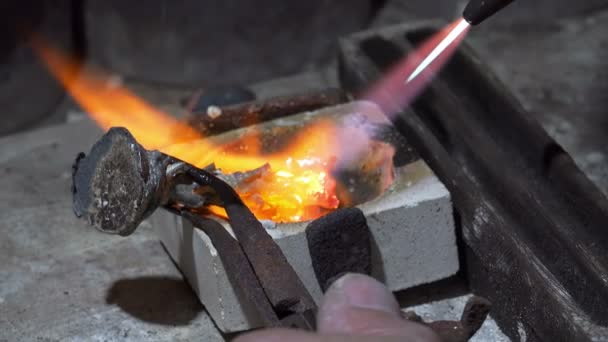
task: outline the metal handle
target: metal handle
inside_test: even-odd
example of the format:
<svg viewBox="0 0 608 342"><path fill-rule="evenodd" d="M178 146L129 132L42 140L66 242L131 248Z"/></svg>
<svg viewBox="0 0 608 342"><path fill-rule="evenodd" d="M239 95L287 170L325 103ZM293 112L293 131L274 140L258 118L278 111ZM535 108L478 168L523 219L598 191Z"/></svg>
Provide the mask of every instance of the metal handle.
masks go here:
<svg viewBox="0 0 608 342"><path fill-rule="evenodd" d="M468 23L472 25L476 25L480 23L500 10L505 7L509 4L515 0L470 0L465 9L463 13L463 17Z"/></svg>

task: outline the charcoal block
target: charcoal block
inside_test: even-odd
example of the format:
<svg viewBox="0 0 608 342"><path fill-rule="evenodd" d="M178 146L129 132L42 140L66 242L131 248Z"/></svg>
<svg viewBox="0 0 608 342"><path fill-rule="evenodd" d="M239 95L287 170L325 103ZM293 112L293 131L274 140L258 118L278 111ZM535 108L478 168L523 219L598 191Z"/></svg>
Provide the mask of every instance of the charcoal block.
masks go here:
<svg viewBox="0 0 608 342"><path fill-rule="evenodd" d="M306 227L306 236L315 274L322 290L326 290L332 282L344 273L354 273L371 274L371 245L370 232L363 212L357 208L346 208L335 211L312 222Z"/></svg>

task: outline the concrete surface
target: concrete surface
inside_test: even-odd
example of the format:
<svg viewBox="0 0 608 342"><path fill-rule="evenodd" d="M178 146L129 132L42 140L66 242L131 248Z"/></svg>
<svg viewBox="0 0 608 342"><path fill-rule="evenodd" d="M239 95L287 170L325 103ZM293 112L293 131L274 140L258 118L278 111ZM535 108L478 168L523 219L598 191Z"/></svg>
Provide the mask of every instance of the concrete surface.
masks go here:
<svg viewBox="0 0 608 342"><path fill-rule="evenodd" d="M194 340L219 341L223 340L190 289L164 252L152 230L145 227L127 239L101 234L74 217L71 210L70 167L76 152L87 149L102 133L87 120L77 123L53 127L23 135L0 138L0 202L2 207L0 218L0 341L61 341Z"/></svg>
<svg viewBox="0 0 608 342"><path fill-rule="evenodd" d="M388 286L393 291L399 291L414 286L442 279L453 275L459 270L459 264L451 201L447 190L423 161L418 162L396 169L397 176L394 184L383 196L359 206L367 218L376 255L372 261L372 275ZM156 212L151 222L171 257L178 266L221 331L232 332L255 328L261 325L254 309L239 301L236 292L229 281L217 251L204 232L194 229L188 221L184 221L165 211ZM305 232L307 222L287 224L280 224L267 231L275 240L315 301L320 302L322 293L314 272Z"/></svg>

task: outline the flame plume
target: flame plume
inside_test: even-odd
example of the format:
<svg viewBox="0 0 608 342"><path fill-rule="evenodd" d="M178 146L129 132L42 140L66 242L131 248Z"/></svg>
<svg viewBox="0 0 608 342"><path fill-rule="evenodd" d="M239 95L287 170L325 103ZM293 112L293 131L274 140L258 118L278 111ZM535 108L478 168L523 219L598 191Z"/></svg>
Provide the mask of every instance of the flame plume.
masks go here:
<svg viewBox="0 0 608 342"><path fill-rule="evenodd" d="M455 21L425 41L421 45L391 68L388 73L372 86L367 92L363 94L363 98L376 103L388 114L393 115L409 105L414 98L423 90L453 54L469 30L470 25L462 18Z"/></svg>
<svg viewBox="0 0 608 342"><path fill-rule="evenodd" d="M338 135L333 124L326 122L321 122L308 127L287 147L276 153L265 155L259 154L259 145L254 144L248 153L228 152L224 146L216 146L187 124L155 108L101 72L82 68L79 61L53 48L39 37L33 37L32 46L54 75L95 122L104 130L117 126L127 128L143 147L150 149L156 149L199 167L203 167L213 163L225 173L252 170L267 164L271 168L263 177L239 192L245 203L254 213L258 219L271 219L278 222L288 222L310 220L338 207L339 203L336 193L336 182L332 176L332 160L340 153L336 139Z"/></svg>

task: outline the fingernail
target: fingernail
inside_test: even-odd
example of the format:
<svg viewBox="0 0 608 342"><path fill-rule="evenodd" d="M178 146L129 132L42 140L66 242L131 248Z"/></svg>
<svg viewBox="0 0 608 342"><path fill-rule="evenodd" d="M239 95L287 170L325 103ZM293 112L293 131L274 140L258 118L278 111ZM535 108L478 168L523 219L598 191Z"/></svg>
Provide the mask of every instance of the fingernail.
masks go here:
<svg viewBox="0 0 608 342"><path fill-rule="evenodd" d="M361 274L349 273L335 281L327 292L328 295L332 295L338 297L345 304L352 307L370 309L381 311L393 314L399 314L400 310L397 302L392 293L380 282L368 276Z"/></svg>

